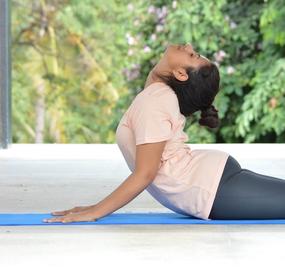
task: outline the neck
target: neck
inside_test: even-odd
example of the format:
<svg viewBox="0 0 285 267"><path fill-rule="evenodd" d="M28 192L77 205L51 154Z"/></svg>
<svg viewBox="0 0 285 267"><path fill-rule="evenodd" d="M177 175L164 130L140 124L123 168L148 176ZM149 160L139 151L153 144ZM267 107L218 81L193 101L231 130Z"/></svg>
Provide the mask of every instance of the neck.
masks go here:
<svg viewBox="0 0 285 267"><path fill-rule="evenodd" d="M146 80L144 88L148 87L149 85L155 82L164 82L160 80L162 79L159 79L154 71L154 68L153 71L152 69L148 75L147 80Z"/></svg>
<svg viewBox="0 0 285 267"><path fill-rule="evenodd" d="M158 62L153 68L148 75L145 85L145 87L146 87L155 82L165 82L157 75L170 75L171 73L171 71L168 65L164 59L165 58L161 58Z"/></svg>

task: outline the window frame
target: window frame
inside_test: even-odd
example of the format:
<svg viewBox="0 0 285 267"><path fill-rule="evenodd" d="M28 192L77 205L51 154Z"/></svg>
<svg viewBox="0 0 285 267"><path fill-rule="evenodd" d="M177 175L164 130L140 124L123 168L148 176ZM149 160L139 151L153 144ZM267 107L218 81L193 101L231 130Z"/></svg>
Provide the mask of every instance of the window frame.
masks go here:
<svg viewBox="0 0 285 267"><path fill-rule="evenodd" d="M0 0L0 56L0 149L5 149L9 148L12 143L11 128L11 65L11 17L10 0Z"/></svg>

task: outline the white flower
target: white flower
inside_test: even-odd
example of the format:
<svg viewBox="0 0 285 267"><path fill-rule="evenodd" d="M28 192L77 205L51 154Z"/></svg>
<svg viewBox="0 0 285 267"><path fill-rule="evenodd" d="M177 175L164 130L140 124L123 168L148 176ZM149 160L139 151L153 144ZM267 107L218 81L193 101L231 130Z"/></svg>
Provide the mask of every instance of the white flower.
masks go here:
<svg viewBox="0 0 285 267"><path fill-rule="evenodd" d="M129 11L132 11L134 8L133 4L131 3L129 3L127 7Z"/></svg>
<svg viewBox="0 0 285 267"><path fill-rule="evenodd" d="M156 31L159 32L163 31L163 25L159 24L157 25L156 26Z"/></svg>
<svg viewBox="0 0 285 267"><path fill-rule="evenodd" d="M150 5L148 9L148 12L149 14L154 13L156 8L154 7L156 6Z"/></svg>
<svg viewBox="0 0 285 267"><path fill-rule="evenodd" d="M174 10L177 6L177 1L173 1L172 3L172 7Z"/></svg>
<svg viewBox="0 0 285 267"><path fill-rule="evenodd" d="M128 50L128 55L130 56L134 54L133 50L131 49Z"/></svg>
<svg viewBox="0 0 285 267"><path fill-rule="evenodd" d="M225 56L226 58L227 54L226 55L225 51L221 50L215 53L214 54L215 60L218 62L222 62Z"/></svg>
<svg viewBox="0 0 285 267"><path fill-rule="evenodd" d="M130 36L126 39L128 39L128 43L129 45L133 45L137 43L136 39L134 37Z"/></svg>
<svg viewBox="0 0 285 267"><path fill-rule="evenodd" d="M155 41L156 39L156 34L152 33L154 34L151 34L151 37L150 37L152 41Z"/></svg>
<svg viewBox="0 0 285 267"><path fill-rule="evenodd" d="M219 56L223 57L227 56L226 55L225 51L221 50L219 52Z"/></svg>
<svg viewBox="0 0 285 267"><path fill-rule="evenodd" d="M139 24L139 20L135 20L133 24L135 25L133 26L138 26Z"/></svg>
<svg viewBox="0 0 285 267"><path fill-rule="evenodd" d="M227 69L227 74L231 74L235 72L235 68L232 66L228 66Z"/></svg>
<svg viewBox="0 0 285 267"><path fill-rule="evenodd" d="M166 6L161 7L163 8L158 8L156 11L157 18L160 20L161 19L165 18L167 14L168 13L167 8Z"/></svg>
<svg viewBox="0 0 285 267"><path fill-rule="evenodd" d="M146 52L146 53L151 51L151 48L149 46L145 46L144 48L144 52Z"/></svg>
<svg viewBox="0 0 285 267"><path fill-rule="evenodd" d="M230 24L230 28L234 29L235 27L236 29L237 25L234 21L231 21Z"/></svg>

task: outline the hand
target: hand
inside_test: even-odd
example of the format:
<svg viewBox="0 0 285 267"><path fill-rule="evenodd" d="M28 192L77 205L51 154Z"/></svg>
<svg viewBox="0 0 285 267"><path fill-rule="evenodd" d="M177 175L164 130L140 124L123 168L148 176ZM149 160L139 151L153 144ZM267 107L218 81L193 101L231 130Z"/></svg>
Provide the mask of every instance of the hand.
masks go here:
<svg viewBox="0 0 285 267"><path fill-rule="evenodd" d="M66 223L70 222L91 221L96 221L97 219L96 215L95 214L95 210L90 208L90 209L79 212L74 213L70 213L66 215L58 217L55 217L47 219L43 219L43 222L59 222Z"/></svg>
<svg viewBox="0 0 285 267"><path fill-rule="evenodd" d="M93 205L89 206L78 206L68 210L61 211L57 211L50 213L53 215L65 215L73 213L81 212L82 211L87 210L94 207L96 205Z"/></svg>

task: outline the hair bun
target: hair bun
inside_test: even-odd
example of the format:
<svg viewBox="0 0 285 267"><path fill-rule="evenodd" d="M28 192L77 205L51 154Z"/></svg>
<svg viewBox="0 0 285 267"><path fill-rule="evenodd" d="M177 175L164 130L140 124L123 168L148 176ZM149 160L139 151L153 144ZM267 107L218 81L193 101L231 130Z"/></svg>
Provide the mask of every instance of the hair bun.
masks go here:
<svg viewBox="0 0 285 267"><path fill-rule="evenodd" d="M205 108L201 109L201 117L199 120L199 124L202 125L207 126L211 128L215 128L219 126L220 120L219 122L218 111L213 105L211 105Z"/></svg>
<svg viewBox="0 0 285 267"><path fill-rule="evenodd" d="M202 114L210 115L207 113L214 113L212 112L216 113L219 111L213 106L215 105L211 105L205 108L202 108L202 110L201 108Z"/></svg>

